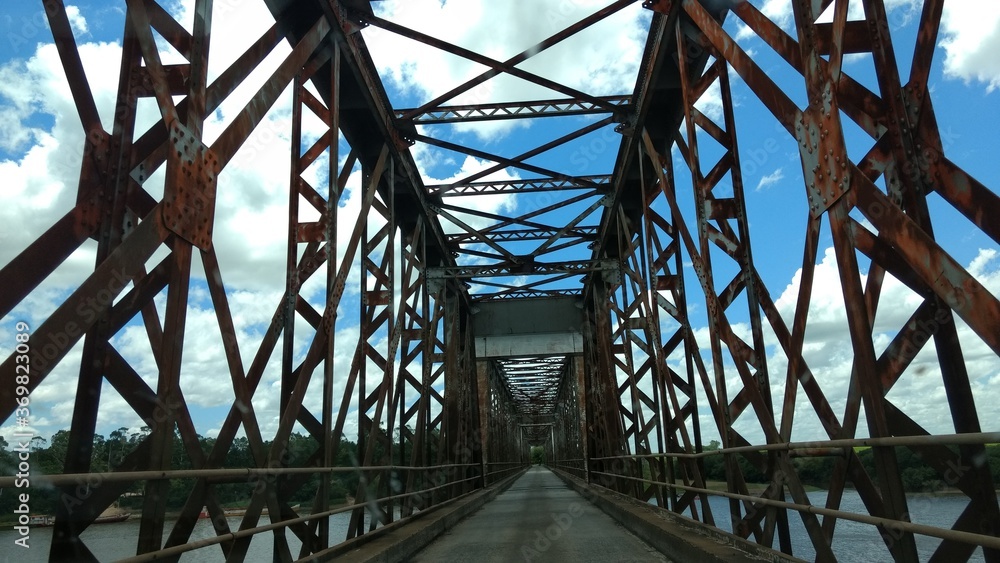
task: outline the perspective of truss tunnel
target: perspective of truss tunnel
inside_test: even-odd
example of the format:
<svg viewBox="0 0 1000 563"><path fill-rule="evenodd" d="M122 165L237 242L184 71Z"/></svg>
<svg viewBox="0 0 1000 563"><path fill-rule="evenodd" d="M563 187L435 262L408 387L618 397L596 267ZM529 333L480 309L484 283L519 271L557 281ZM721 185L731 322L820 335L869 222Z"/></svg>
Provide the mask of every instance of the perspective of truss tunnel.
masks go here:
<svg viewBox="0 0 1000 563"><path fill-rule="evenodd" d="M927 199L932 193L995 243L1000 242L1000 198L945 156L927 84L943 1L924 0L914 52L895 51L882 0L796 0L790 33L749 2L718 0L618 0L501 61L386 18L367 0L263 0L276 23L209 84L213 1L195 0L193 26L188 30L154 0L127 0L119 92L112 128L102 125L62 0L46 0L46 13L86 136L76 205L0 271L0 310L6 320L81 245L93 238L97 246L94 272L32 333L33 343L67 341L34 362L28 388L35 389L78 341L84 343L64 474L38 478L69 492L89 472L102 385L118 393L152 431L77 509L57 512L50 558L94 558L81 534L127 487L143 482L144 498L136 561L197 549L190 535L203 506L211 516L226 560L243 560L256 533L273 534L276 561L294 559L284 534L295 534L300 557L326 554L345 538L330 538L328 481L321 479L306 518L289 501L313 473L330 473L342 437L358 441L360 484L347 539L518 474L528 463L528 446L542 446L557 470L790 553L789 518L801 519L815 558L830 561L837 519L860 519L884 532L886 557L918 561L915 533L941 538L934 560L967 560L978 547L989 562L1000 562L1000 512L989 468L972 462L1000 438L995 420L980 420L954 318L959 318L993 353L1000 354L1000 301L935 240ZM284 271L285 291L256 342L238 339L213 229L230 210L220 205L219 180L273 105L290 88L292 95L287 261L273 266ZM732 81L740 79L799 153L803 231L787 233L801 243L801 283L793 318L784 318L755 266L737 134ZM200 262L222 338L234 399L211 452L203 452L181 382L189 289ZM586 30L601 29L623 10L643 10L646 42L629 82L614 92L589 92L533 70L531 63ZM802 351L821 233L832 235L855 358L843 413L831 407L829 383L815 377ZM373 60L371 45L388 34L477 64L483 71L432 98L403 104L387 94L391 61ZM941 476L955 466L969 469L952 483L969 504L949 529L930 531L910 523L895 447L908 447ZM935 348L955 434L931 433L886 397L915 356L912 343ZM901 281L921 300L887 346L876 346L872 325L888 278ZM723 26L734 17L802 79L794 93L776 83ZM239 528L255 532L233 537L212 486L264 474ZM176 522L168 519L165 500L175 438L190 456L191 492ZM826 501L814 508L792 459L810 456L837 457ZM156 361L155 373L142 373L116 350L114 336L127 326L143 326ZM704 455L724 456L730 514L712 513L704 476ZM441 184L418 165L417 152L440 160L474 158L487 166ZM248 104L219 130L206 133L206 121L251 75L260 83ZM264 435L253 404L275 370L280 403L275 435ZM17 351L0 366L0 420L18 409ZM335 369L336 329L346 315L361 322L349 370ZM286 467L283 449L299 427L315 440L315 452L300 468ZM802 408L820 421L825 440L793 443L792 430ZM495 100L486 86L497 79L521 81L537 99ZM222 467L237 434L247 436L257 469ZM878 83L866 87L844 69L846 55L870 59ZM696 339L686 285L694 280L708 330ZM839 510L845 487L856 488L870 514L854 517ZM139 102L156 104L160 120L144 131L136 127ZM740 460L766 477L767 489L751 496ZM337 314L350 284L359 284L359 311ZM723 449L704 453L703 420L713 423ZM347 216L337 203L350 188L361 201L358 216ZM862 470L855 446L873 446L876 474ZM288 52L262 78L258 68L280 46ZM81 314L81 306L111 289L98 314ZM514 132L507 143L490 142L490 126ZM787 369L768 370L773 353L787 359ZM584 173L572 173L573 156L585 160ZM707 96L717 96L720 111L705 110ZM265 507L276 527L258 527ZM896 57L906 59L909 76L901 76ZM915 337L933 319L934 334ZM359 435L344 435L355 416Z"/></svg>

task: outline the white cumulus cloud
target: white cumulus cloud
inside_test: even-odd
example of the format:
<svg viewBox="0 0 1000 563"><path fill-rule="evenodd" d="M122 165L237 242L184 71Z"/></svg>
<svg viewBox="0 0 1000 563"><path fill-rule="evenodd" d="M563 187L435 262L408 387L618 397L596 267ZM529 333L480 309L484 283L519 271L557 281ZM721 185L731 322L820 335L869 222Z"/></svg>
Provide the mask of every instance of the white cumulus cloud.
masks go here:
<svg viewBox="0 0 1000 563"><path fill-rule="evenodd" d="M66 5L66 14L72 29L74 31L78 34L86 34L89 30L87 21L82 15L78 6L72 5Z"/></svg>
<svg viewBox="0 0 1000 563"><path fill-rule="evenodd" d="M605 0L543 1L532 2L529 9L524 4L479 0L391 0L375 4L375 8L383 18L500 61L508 59L606 6ZM636 3L558 44L538 53L517 67L592 95L630 94L637 74L650 14ZM366 42L380 73L401 91L419 96L418 106L487 70L485 66L372 26L364 31ZM561 98L566 95L504 73L448 101L445 105ZM459 130L472 131L485 140L510 129L514 122L507 121L476 126L460 125Z"/></svg>
<svg viewBox="0 0 1000 563"><path fill-rule="evenodd" d="M947 76L967 81L978 81L986 84L987 90L991 91L1000 86L1000 59L997 55L1000 51L1000 3L990 0L966 0L962 2L946 2L942 16L940 45L945 51L944 71Z"/></svg>
<svg viewBox="0 0 1000 563"><path fill-rule="evenodd" d="M783 168L778 168L771 173L761 177L755 189L756 192L760 192L768 189L779 182L785 177L784 175Z"/></svg>

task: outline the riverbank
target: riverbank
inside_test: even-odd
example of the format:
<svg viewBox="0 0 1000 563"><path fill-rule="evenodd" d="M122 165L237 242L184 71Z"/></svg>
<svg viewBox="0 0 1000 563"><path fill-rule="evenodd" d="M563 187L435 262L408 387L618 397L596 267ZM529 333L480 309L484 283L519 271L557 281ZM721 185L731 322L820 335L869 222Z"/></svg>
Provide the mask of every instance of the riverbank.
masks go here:
<svg viewBox="0 0 1000 563"><path fill-rule="evenodd" d="M749 494L754 495L759 495L765 491L769 485L768 483L746 483ZM715 491L728 491L727 482L723 481L706 481L706 488ZM813 492L826 490L819 487L808 485L804 485L806 492Z"/></svg>
<svg viewBox="0 0 1000 563"><path fill-rule="evenodd" d="M5 518L0 519L0 529L6 530L14 527L18 525L17 521L9 515L5 515ZM242 508L248 505L250 501L226 503L221 507L224 509ZM178 519L181 513L180 511L169 511L165 513L165 520L174 521ZM303 505L295 511L300 516L311 514L311 505ZM141 507L137 508L129 508L132 512L131 517L127 520L137 520L141 519ZM343 502L331 503L329 510L333 510L343 508L351 505L354 503ZM227 515L227 518L242 518L242 515Z"/></svg>
<svg viewBox="0 0 1000 563"><path fill-rule="evenodd" d="M965 494L961 489L954 487L946 487L930 491L907 491L907 495L915 497L952 496L964 496ZM752 495L760 495L767 487L768 483L747 483L748 492ZM706 488L715 491L727 491L727 483L724 481L706 481ZM824 488L810 485L803 485L806 492L828 491ZM848 483L844 490L856 490ZM996 489L995 493L1000 497L1000 489Z"/></svg>

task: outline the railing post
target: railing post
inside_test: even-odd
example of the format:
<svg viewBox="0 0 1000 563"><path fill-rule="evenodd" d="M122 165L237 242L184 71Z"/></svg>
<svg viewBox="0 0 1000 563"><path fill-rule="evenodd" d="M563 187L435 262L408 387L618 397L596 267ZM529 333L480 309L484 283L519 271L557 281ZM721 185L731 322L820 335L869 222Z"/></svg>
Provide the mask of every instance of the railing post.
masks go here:
<svg viewBox="0 0 1000 563"><path fill-rule="evenodd" d="M479 416L479 430L480 464L482 475L481 488L489 485L487 472L488 468L491 436L489 435L491 426L490 397L491 393L489 371L492 367L490 361L484 360L476 360L475 365L477 384L477 397Z"/></svg>

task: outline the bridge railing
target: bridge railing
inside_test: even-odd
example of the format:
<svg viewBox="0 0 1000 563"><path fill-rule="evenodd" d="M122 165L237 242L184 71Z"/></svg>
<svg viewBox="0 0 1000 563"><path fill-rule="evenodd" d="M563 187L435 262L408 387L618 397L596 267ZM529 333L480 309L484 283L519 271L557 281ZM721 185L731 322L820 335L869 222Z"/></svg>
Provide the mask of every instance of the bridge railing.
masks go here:
<svg viewBox="0 0 1000 563"><path fill-rule="evenodd" d="M81 484L175 480L203 480L210 485L260 481L298 475L328 475L358 473L370 483L373 479L414 472L424 473L420 482L431 486L345 505L325 511L300 516L293 510L282 510L280 515L268 514L269 519L283 518L266 524L249 527L134 556L123 560L136 563L161 559L236 540L245 539L261 533L308 523L338 514L364 510L370 518L378 518L382 524L406 519L421 511L476 490L482 481L481 464L472 463L425 466L402 466L396 465L345 467L297 467L188 469L159 471L128 471L96 473L55 474L49 475L33 474L31 478L34 487L72 487ZM13 488L16 476L0 476L0 489ZM516 466L492 472L486 476L508 473L524 467L522 462ZM226 516L220 506L217 516L225 520ZM289 499L280 499L284 507L291 503ZM345 540L324 547L334 547ZM397 517L395 507L401 508ZM294 517L281 518L288 513Z"/></svg>
<svg viewBox="0 0 1000 563"><path fill-rule="evenodd" d="M490 485L506 478L512 475L526 466L526 462L520 461L515 462L488 462L486 465L487 468L485 484Z"/></svg>
<svg viewBox="0 0 1000 563"><path fill-rule="evenodd" d="M555 460L550 463L551 466L566 472L582 479L586 479L586 460L582 459L561 459Z"/></svg>
<svg viewBox="0 0 1000 563"><path fill-rule="evenodd" d="M658 459L681 460L694 460L716 456L758 452L783 452L792 457L846 456L846 450L861 447L888 447L907 446L911 447L983 445L1000 443L1000 432L987 433L969 433L945 435L928 435L781 443L729 447L693 453L677 452L590 458L594 462L600 462L607 471L589 470L589 483L615 488L614 484L624 481L691 494L721 497L762 507L773 507L876 526L884 533L895 534L910 533L979 546L990 549L1000 549L1000 537L853 512L820 506L787 501L730 491L724 491L636 476L636 468L644 467L644 462ZM679 505L672 494L669 510L682 514L686 505ZM770 483L782 487L784 482Z"/></svg>

